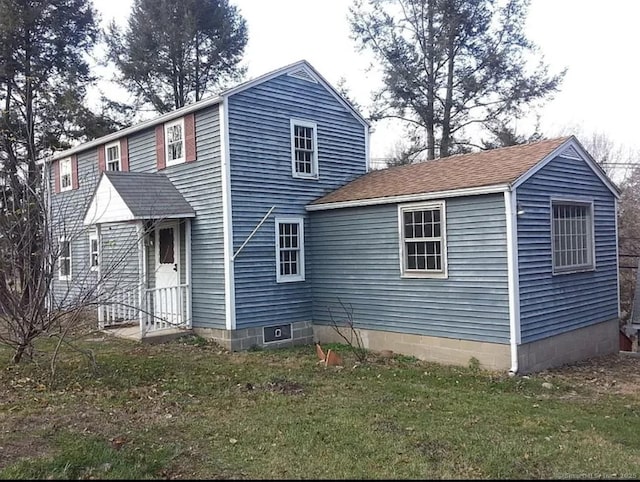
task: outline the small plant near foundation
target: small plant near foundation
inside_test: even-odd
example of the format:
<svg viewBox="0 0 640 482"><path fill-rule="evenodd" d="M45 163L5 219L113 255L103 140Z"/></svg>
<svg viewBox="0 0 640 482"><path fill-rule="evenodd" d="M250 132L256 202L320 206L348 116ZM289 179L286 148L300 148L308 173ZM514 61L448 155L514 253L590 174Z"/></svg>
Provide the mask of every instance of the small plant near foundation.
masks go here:
<svg viewBox="0 0 640 482"><path fill-rule="evenodd" d="M471 357L468 362L468 366L471 372L476 373L477 373L481 370L480 365L480 363L478 359L474 357Z"/></svg>
<svg viewBox="0 0 640 482"><path fill-rule="evenodd" d="M335 313L331 306L327 308L331 322L331 326L336 332L345 342L353 352L359 362L364 363L367 358L367 351L364 345L361 335L354 325L353 306L349 303L345 304L342 300L338 298L338 302L340 307L339 312Z"/></svg>

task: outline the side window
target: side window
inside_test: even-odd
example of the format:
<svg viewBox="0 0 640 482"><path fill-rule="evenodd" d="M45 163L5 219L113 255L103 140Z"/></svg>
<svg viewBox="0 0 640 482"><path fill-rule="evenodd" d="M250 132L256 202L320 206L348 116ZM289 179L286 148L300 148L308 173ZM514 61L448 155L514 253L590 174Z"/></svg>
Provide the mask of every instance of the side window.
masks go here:
<svg viewBox="0 0 640 482"><path fill-rule="evenodd" d="M62 236L59 241L59 260L58 258L59 266L59 280L70 280L71 278L72 261L71 252L71 242Z"/></svg>
<svg viewBox="0 0 640 482"><path fill-rule="evenodd" d="M400 241L400 250L402 254L401 265L401 273L403 277L447 277L446 240L445 203L441 202L406 205L399 207Z"/></svg>
<svg viewBox="0 0 640 482"><path fill-rule="evenodd" d="M105 145L106 163L107 170L112 171L122 171L121 162L120 145L119 141L118 141L113 143Z"/></svg>
<svg viewBox="0 0 640 482"><path fill-rule="evenodd" d="M278 283L283 282L304 281L305 277L304 270L304 225L303 218L299 217L292 217L290 218L276 218L276 279Z"/></svg>
<svg viewBox="0 0 640 482"><path fill-rule="evenodd" d="M90 269L93 271L97 271L99 260L99 244L97 232L93 231L95 232L90 233L89 240Z"/></svg>
<svg viewBox="0 0 640 482"><path fill-rule="evenodd" d="M73 188L72 175L72 162L70 158L59 161L60 177L60 192L71 190Z"/></svg>
<svg viewBox="0 0 640 482"><path fill-rule="evenodd" d="M585 202L552 200L552 246L553 268L554 274L590 270L594 268L594 244L593 207L591 203Z"/></svg>
<svg viewBox="0 0 640 482"><path fill-rule="evenodd" d="M185 162L185 142L184 119L178 119L180 120L165 124L165 141L166 163L167 166Z"/></svg>
<svg viewBox="0 0 640 482"><path fill-rule="evenodd" d="M318 179L317 134L317 126L315 123L303 120L291 119L290 123L291 129L292 170L293 177L307 179Z"/></svg>

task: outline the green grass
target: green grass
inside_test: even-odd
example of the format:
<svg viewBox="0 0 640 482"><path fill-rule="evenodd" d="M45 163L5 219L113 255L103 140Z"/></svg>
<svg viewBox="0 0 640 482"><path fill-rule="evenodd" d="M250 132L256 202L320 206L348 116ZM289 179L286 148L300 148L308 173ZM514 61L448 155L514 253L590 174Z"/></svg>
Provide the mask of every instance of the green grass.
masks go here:
<svg viewBox="0 0 640 482"><path fill-rule="evenodd" d="M467 368L444 367L405 357L375 359L361 366L345 346L333 345L345 358L344 368L318 366L314 346L230 354L196 337L153 347L110 339L84 343L95 351L99 366L95 372L77 352L63 353L54 386L48 386L46 344L34 363L17 366L0 364L0 479L24 479L291 478L299 479L554 478L640 478L640 408L638 395L602 395L568 384L543 389L544 378L514 378L483 371L472 360ZM9 360L9 352L0 348L0 358Z"/></svg>

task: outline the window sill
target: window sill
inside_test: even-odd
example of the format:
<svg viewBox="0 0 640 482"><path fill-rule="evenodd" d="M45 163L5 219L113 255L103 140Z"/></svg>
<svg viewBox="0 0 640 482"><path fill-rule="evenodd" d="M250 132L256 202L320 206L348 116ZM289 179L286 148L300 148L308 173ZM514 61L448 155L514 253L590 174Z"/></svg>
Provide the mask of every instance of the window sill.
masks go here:
<svg viewBox="0 0 640 482"><path fill-rule="evenodd" d="M71 281L71 277L70 275L68 276L59 276L58 279L60 281Z"/></svg>
<svg viewBox="0 0 640 482"><path fill-rule="evenodd" d="M167 160L165 165L168 167L185 163L185 158L182 158L174 160L171 161Z"/></svg>
<svg viewBox="0 0 640 482"><path fill-rule="evenodd" d="M552 275L555 276L570 274L574 274L588 272L592 272L596 271L595 266L589 266L585 267L579 267L571 268L556 270L557 269L552 270Z"/></svg>
<svg viewBox="0 0 640 482"><path fill-rule="evenodd" d="M292 177L296 179L313 180L319 180L319 176L317 174L315 175L307 175L293 174Z"/></svg>
<svg viewBox="0 0 640 482"><path fill-rule="evenodd" d="M283 283L300 282L304 282L305 278L301 276L298 276L294 277L290 277L292 278L285 277L281 277L276 280L277 284Z"/></svg>
<svg viewBox="0 0 640 482"><path fill-rule="evenodd" d="M401 273L401 278L406 279L448 279L448 273L444 272L408 272L404 271L406 272Z"/></svg>

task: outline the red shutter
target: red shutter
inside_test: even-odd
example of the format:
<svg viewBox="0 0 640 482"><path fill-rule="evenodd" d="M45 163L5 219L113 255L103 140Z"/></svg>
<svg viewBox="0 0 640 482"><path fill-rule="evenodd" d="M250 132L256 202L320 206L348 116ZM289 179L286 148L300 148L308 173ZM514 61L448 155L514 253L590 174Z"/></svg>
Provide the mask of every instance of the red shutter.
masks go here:
<svg viewBox="0 0 640 482"><path fill-rule="evenodd" d="M72 155L71 157L72 171L72 189L78 189L79 185L78 176L78 160L77 155Z"/></svg>
<svg viewBox="0 0 640 482"><path fill-rule="evenodd" d="M120 149L121 163L121 167L123 172L129 172L129 162L128 143L128 139L125 137L120 140Z"/></svg>
<svg viewBox="0 0 640 482"><path fill-rule="evenodd" d="M195 126L195 113L189 113L184 118L185 140L185 162L191 162L196 160L196 149Z"/></svg>
<svg viewBox="0 0 640 482"><path fill-rule="evenodd" d="M59 193L61 189L60 178L60 164L58 160L54 160L56 161L53 161L54 183L54 189L55 193Z"/></svg>
<svg viewBox="0 0 640 482"><path fill-rule="evenodd" d="M105 145L100 145L97 150L98 156L98 167L99 173L100 173L106 170L105 148Z"/></svg>
<svg viewBox="0 0 640 482"><path fill-rule="evenodd" d="M165 151L164 132L164 125L156 126L155 134L156 140L156 149L157 169L160 170L166 167Z"/></svg>

